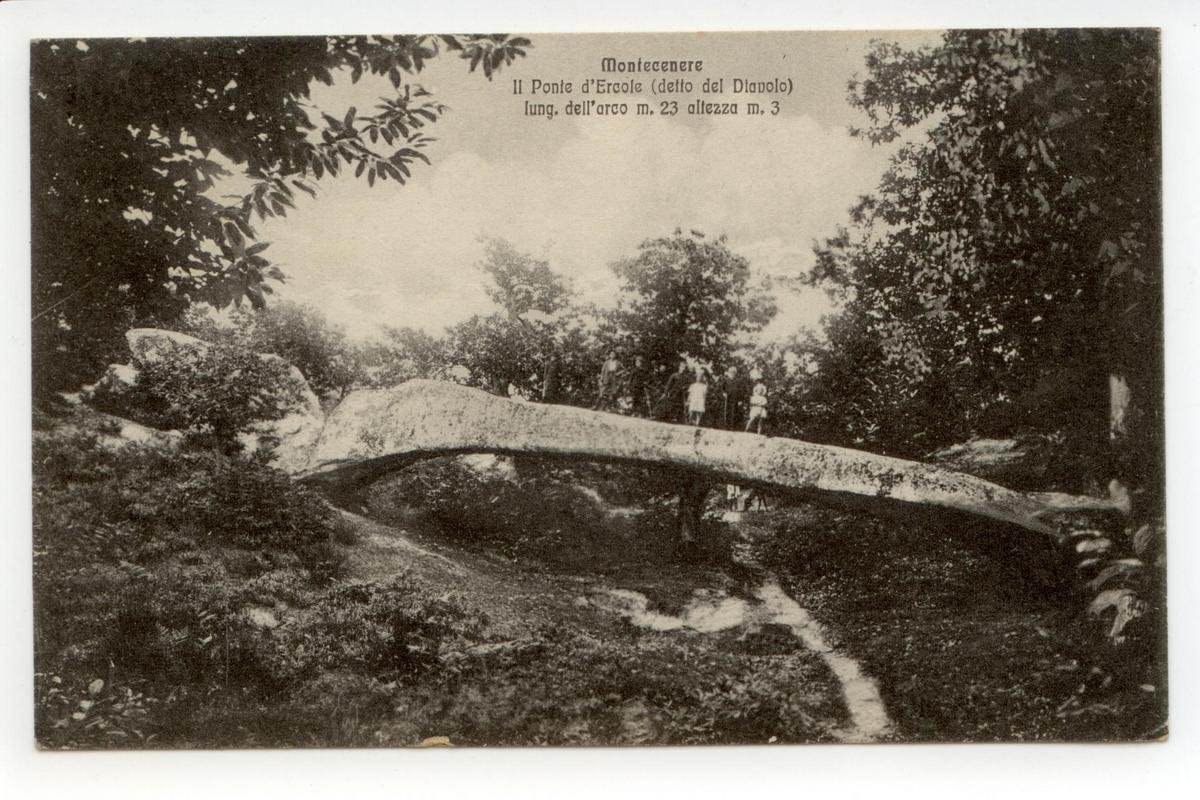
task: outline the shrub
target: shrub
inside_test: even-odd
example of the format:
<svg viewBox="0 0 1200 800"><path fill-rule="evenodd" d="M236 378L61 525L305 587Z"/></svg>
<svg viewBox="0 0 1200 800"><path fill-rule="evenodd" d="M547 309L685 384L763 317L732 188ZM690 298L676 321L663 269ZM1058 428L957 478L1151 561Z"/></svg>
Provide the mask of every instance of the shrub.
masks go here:
<svg viewBox="0 0 1200 800"><path fill-rule="evenodd" d="M277 355L301 371L311 387L318 395L340 397L361 380L361 368L354 348L346 342L344 331L332 323L315 307L284 301L256 311L232 310L229 325L220 324L201 306L195 306L176 324L180 330L208 342L243 346L257 353Z"/></svg>
<svg viewBox="0 0 1200 800"><path fill-rule="evenodd" d="M215 458L207 453L173 451L160 446L132 444L116 450L100 447L92 435L64 435L40 438L34 442L34 541L43 547L67 547L83 555L100 547L112 557L128 557L135 546L148 547L140 553L145 557L180 550L189 538L200 543L209 541L246 548L271 547L294 551L329 540L337 514L315 493L254 457Z"/></svg>
<svg viewBox="0 0 1200 800"><path fill-rule="evenodd" d="M565 624L540 630L534 644L491 659L467 658L456 668L444 668L431 679L397 697L399 713L384 721L383 737L388 741L413 743L430 734L445 734L458 744L553 745L652 742L658 744L762 743L774 734L784 741L813 741L825 734L819 720L838 716L836 683L814 654L801 651L787 656L745 658L714 647L695 637L628 631L601 639Z"/></svg>
<svg viewBox="0 0 1200 800"><path fill-rule="evenodd" d="M36 436L33 455L34 524L35 662L39 674L36 735L42 746L66 748L271 742L299 743L325 722L290 705L291 676L313 677L326 668L410 678L435 664L442 640L478 628L479 621L449 598L425 599L412 581L321 589L336 574L342 557L331 541L339 516L317 495L255 457L224 456L159 445L102 446L96 435L59 430ZM263 606L289 623L280 630L246 607ZM271 731L272 713L282 709L290 716L289 726Z"/></svg>
<svg viewBox="0 0 1200 800"><path fill-rule="evenodd" d="M277 629L263 647L263 666L276 686L295 687L328 672L353 673L384 681L414 681L437 670L439 653L445 644L480 634L486 616L467 608L453 597L433 596L429 588L402 575L386 581L338 584L313 599L312 605L287 624Z"/></svg>
<svg viewBox="0 0 1200 800"><path fill-rule="evenodd" d="M334 521L333 538L336 543L347 546L357 543L359 538L357 525L349 519L343 515L339 514Z"/></svg>
<svg viewBox="0 0 1200 800"><path fill-rule="evenodd" d="M118 596L113 622L105 634L107 651L118 671L170 684L254 684L259 673L256 643L259 631L241 613L227 573L218 565L202 564L196 567L174 567L161 576L152 574L140 575L126 585Z"/></svg>
<svg viewBox="0 0 1200 800"><path fill-rule="evenodd" d="M337 585L321 596L297 623L280 630L275 641L274 671L278 677L293 680L332 670L349 670L385 678L413 678L435 667L442 643L455 638L478 635L486 619L465 607L453 597L432 597L429 588L402 574L386 582L360 582Z"/></svg>
<svg viewBox="0 0 1200 800"><path fill-rule="evenodd" d="M314 601L316 596L309 573L294 567L281 567L256 576L245 583L239 590L240 600L245 603L269 606L280 604L302 608L310 606Z"/></svg>
<svg viewBox="0 0 1200 800"><path fill-rule="evenodd" d="M256 460L243 458L213 460L211 456L133 445L114 451L96 447L93 436L59 436L35 441L34 562L36 653L38 667L72 681L114 670L127 681L149 681L147 697L164 699L183 685L273 687L259 656L261 634L240 611L247 601L272 593L280 600L297 601L335 574L341 559L329 543L334 515L319 497ZM75 746L100 729L74 730L65 740L58 729L38 730L43 742ZM281 570L287 575L241 588L241 577ZM96 747L110 740L101 738L92 742Z"/></svg>
<svg viewBox="0 0 1200 800"><path fill-rule="evenodd" d="M275 354L285 359L300 370L314 390L321 395L343 396L359 379L358 364L341 328L328 322L322 313L313 307L286 302L271 306L254 315L252 325L247 333L249 346L258 352Z"/></svg>
<svg viewBox="0 0 1200 800"><path fill-rule="evenodd" d="M163 509L171 520L192 530L201 540L210 539L247 548L268 547L292 549L303 554L304 549L329 540L337 515L316 492L291 480L287 475L254 459L235 459L214 465L209 457L192 455L184 458L193 468Z"/></svg>
<svg viewBox="0 0 1200 800"><path fill-rule="evenodd" d="M454 458L441 458L415 465L396 477L378 484L372 491L372 506L386 516L389 506L416 508L433 517L446 534L468 544L485 545L510 557L527 556L577 569L605 567L620 563L643 563L670 558L673 523L667 508L654 508L630 517L610 513L603 495L589 486L581 489L579 475L593 474L585 467L580 471L518 458L514 473L479 471ZM600 483L602 491L613 498L636 494ZM610 476L599 473L606 483Z"/></svg>

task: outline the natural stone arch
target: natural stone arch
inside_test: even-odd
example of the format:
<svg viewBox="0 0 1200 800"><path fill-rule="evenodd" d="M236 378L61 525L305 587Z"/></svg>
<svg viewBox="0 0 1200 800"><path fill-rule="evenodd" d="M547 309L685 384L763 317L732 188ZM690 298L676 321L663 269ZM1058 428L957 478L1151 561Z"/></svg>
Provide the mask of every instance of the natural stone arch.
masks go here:
<svg viewBox="0 0 1200 800"><path fill-rule="evenodd" d="M663 467L710 480L766 488L884 512L921 507L966 513L1057 538L1056 530L1041 518L1052 509L1029 496L968 475L925 464L851 449L782 438L664 423L571 407L510 400L449 382L414 380L390 389L352 391L325 419L320 434L304 458L288 459L306 466L292 471L297 478L338 492L360 486L425 457L476 452L532 455L560 459L611 462Z"/></svg>
<svg viewBox="0 0 1200 800"><path fill-rule="evenodd" d="M446 381L415 380L389 389L353 391L326 415L311 390L290 416L261 427L277 444L274 464L294 477L341 494L424 458L473 452L524 455L570 460L624 463L677 471L684 510L697 515L704 481L736 483L882 513L899 512L909 518L920 509L959 512L1061 539L1061 534L1043 519L1060 508L1108 508L1113 504L1093 498L1033 497L976 477L936 466L851 449L782 438L665 423L566 406L511 400ZM133 329L126 334L134 362L132 367L113 366L105 378L110 393L129 387L141 363L170 356L176 345L209 345L185 334L155 329ZM85 397L97 387L85 387Z"/></svg>

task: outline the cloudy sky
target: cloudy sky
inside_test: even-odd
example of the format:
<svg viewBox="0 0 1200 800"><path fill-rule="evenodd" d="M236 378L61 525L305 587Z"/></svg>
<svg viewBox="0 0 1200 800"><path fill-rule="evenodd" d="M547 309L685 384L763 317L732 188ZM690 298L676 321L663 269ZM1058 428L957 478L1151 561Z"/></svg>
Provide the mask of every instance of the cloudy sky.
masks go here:
<svg viewBox="0 0 1200 800"><path fill-rule="evenodd" d="M864 121L845 101L847 79L861 71L869 40L883 37L910 46L937 40L936 33L891 31L778 34L629 35L534 35L531 53L490 83L457 58L436 58L416 80L452 109L433 127L432 166L418 165L409 185L382 182L369 189L364 178L322 179L318 199L298 198L298 210L263 227L274 257L290 277L280 296L317 306L355 336L370 336L381 323L416 326L434 334L472 314L491 310L477 269L485 237L502 237L568 275L583 298L603 303L614 295L610 262L634 254L640 241L682 228L727 235L731 247L764 274L798 276L811 267L811 241L831 233L857 195L873 189L890 153L849 137L846 127ZM777 116L612 118L528 117L512 89L512 79L570 80L602 76L598 64L603 56L704 59L704 72L694 79L697 98L703 77L760 79L791 78L795 88ZM352 105L365 112L392 89L386 81L365 78L355 85L347 79L314 87L313 103L338 116ZM830 307L822 292L780 292L781 314L764 335L787 335L802 326L814 326Z"/></svg>

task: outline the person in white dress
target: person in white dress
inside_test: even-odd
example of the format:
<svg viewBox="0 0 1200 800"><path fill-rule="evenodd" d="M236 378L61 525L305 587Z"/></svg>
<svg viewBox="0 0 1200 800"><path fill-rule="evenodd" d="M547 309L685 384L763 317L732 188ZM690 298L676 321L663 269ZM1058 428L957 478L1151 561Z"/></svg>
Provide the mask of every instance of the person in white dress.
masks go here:
<svg viewBox="0 0 1200 800"><path fill-rule="evenodd" d="M763 424L767 418L767 396L765 383L758 381L754 387L750 399L750 409L745 429L748 433L753 426L761 436Z"/></svg>
<svg viewBox="0 0 1200 800"><path fill-rule="evenodd" d="M706 400L708 389L703 370L698 368L695 375L695 380L688 388L687 398L688 408L688 419L691 425L700 426L706 409Z"/></svg>

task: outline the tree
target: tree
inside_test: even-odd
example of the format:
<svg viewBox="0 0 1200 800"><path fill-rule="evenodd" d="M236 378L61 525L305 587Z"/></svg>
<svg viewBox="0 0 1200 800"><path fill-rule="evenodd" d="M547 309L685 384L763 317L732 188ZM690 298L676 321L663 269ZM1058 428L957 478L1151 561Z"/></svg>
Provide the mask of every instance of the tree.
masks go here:
<svg viewBox="0 0 1200 800"><path fill-rule="evenodd" d="M358 380L364 385L374 387L390 387L415 378L441 378L452 364L444 341L415 328L385 326L385 338L381 341L375 341L358 347L356 353Z"/></svg>
<svg viewBox="0 0 1200 800"><path fill-rule="evenodd" d="M311 387L319 396L339 399L362 380L357 348L347 341L342 328L329 322L322 312L312 306L283 301L257 311L235 308L230 311L227 320L220 320L207 305L192 305L172 327L206 342L233 345L259 353L276 355L299 369Z"/></svg>
<svg viewBox="0 0 1200 800"><path fill-rule="evenodd" d="M471 370L471 383L505 395L510 385L530 399L541 398L550 361L557 360L554 379L558 386L557 401L581 404L593 400L597 345L584 310L574 305L571 283L552 269L548 262L517 250L510 242L497 238L485 242L485 258L476 266L490 278L486 290L501 312L475 316L449 329L447 338L451 359Z"/></svg>
<svg viewBox="0 0 1200 800"><path fill-rule="evenodd" d="M686 235L677 229L671 236L643 240L637 256L613 263L612 268L622 284L617 307L607 314L599 336L609 347L621 344L633 355L642 355L650 373L661 377L672 371L683 354L715 366L728 363L741 338L758 331L772 319L777 310L767 282L753 283L749 262L729 249L724 235L711 240L695 230ZM679 496L677 519L681 541L690 546L699 528L708 484L704 479L684 475L672 477Z"/></svg>
<svg viewBox="0 0 1200 800"><path fill-rule="evenodd" d="M531 337L525 329L502 314L493 313L486 315L476 315L451 327L446 334L450 360L467 368L470 372L469 383L505 397L510 384L522 393L531 397L539 391L545 353L540 343Z"/></svg>
<svg viewBox="0 0 1200 800"><path fill-rule="evenodd" d="M314 180L351 169L370 184L390 180L405 184L429 139L428 132L446 108L408 78L441 53L455 53L488 76L524 53L530 41L503 35L461 36L444 35L142 40L38 40L31 45L32 283L35 389L39 395L74 386L120 350L120 334L132 322L173 321L192 300L207 300L220 308L246 299L257 309L283 273L266 258L267 242L256 242L255 220L285 215L297 192L315 194ZM367 73L388 77L396 90L370 113L321 116L307 99L313 81L330 84L343 73L354 82ZM214 184L229 171L221 162L237 165L253 182L248 192L232 200L212 197Z"/></svg>
<svg viewBox="0 0 1200 800"><path fill-rule="evenodd" d="M1160 484L1162 375L1158 35L1152 30L951 31L938 46L909 50L877 42L867 57L868 77L851 83L850 102L866 112L869 125L855 133L877 143L896 141L905 129L926 126L926 135L901 145L876 193L852 209L851 226L822 243L811 281L840 291L847 302L841 342L830 339L831 352L849 340L878 342L878 353L860 366L889 382L885 390L939 404L954 397L969 431L999 427L1070 428L1099 445L1109 437L1109 385L1130 387L1140 410L1114 434L1132 459L1108 467L1141 486ZM944 425L933 438L964 431Z"/></svg>
<svg viewBox="0 0 1200 800"><path fill-rule="evenodd" d="M730 250L723 235L713 240L695 231L686 235L677 230L671 236L644 240L636 257L618 261L611 267L621 281L621 294L616 308L607 317L606 334L610 339L623 339L631 351L643 356L652 369L670 371L682 353L715 364L726 363L742 338L763 328L777 311L766 280L754 283L748 261Z"/></svg>
<svg viewBox="0 0 1200 800"><path fill-rule="evenodd" d="M789 437L912 458L924 456L943 442L958 441L975 432L970 428L976 396L962 391L951 391L943 373L935 370L927 374L913 373L913 366L901 359L888 358L886 339L863 313L867 308L854 303L828 323L821 341L810 335L769 343L757 349L754 362L762 367L770 393L770 422L773 432Z"/></svg>
<svg viewBox="0 0 1200 800"><path fill-rule="evenodd" d="M318 395L341 399L360 379L359 368L353 347L347 342L344 331L338 326L331 324L321 312L311 306L284 302L272 305L249 317L250 323L247 329L246 344L256 352L277 355L298 368Z"/></svg>
<svg viewBox="0 0 1200 800"><path fill-rule="evenodd" d="M548 262L520 252L507 240L492 237L485 244L485 259L477 266L492 280L485 290L490 298L504 310L510 319L532 327L530 316L534 315L541 320L562 310L568 305L572 292L569 281L552 270Z"/></svg>

